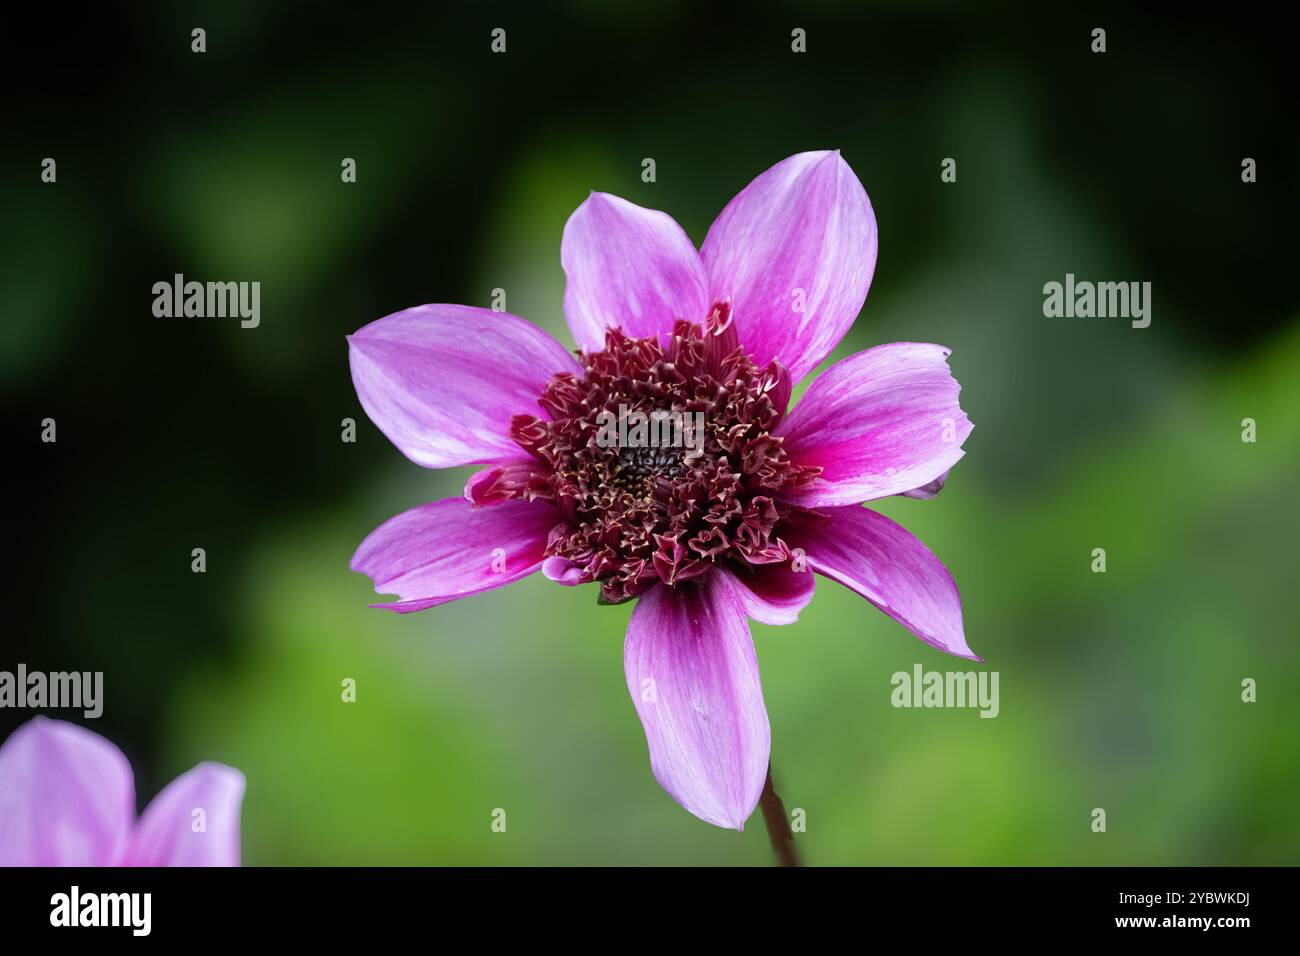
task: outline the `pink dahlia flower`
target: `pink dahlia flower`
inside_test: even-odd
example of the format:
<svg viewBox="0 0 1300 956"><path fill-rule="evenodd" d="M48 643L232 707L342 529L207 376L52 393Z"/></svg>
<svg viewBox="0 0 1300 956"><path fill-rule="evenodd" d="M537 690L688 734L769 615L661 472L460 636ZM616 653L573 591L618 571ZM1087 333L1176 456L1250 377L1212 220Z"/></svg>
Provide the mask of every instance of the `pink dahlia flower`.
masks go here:
<svg viewBox="0 0 1300 956"><path fill-rule="evenodd" d="M482 463L460 498L425 503L386 522L364 539L350 565L398 600L376 606L403 612L423 610L540 572L562 585L597 584L606 604L636 599L623 650L627 684L647 737L653 774L680 805L711 824L740 829L759 801L769 764L770 732L748 620L789 624L814 595L814 571L848 586L934 648L977 660L964 639L959 594L945 566L909 532L861 503L899 494L928 498L937 494L972 427L961 407L944 346L901 342L869 349L831 366L790 410L791 387L832 352L865 301L877 256L877 227L865 189L837 151L792 155L755 179L718 216L699 251L671 216L595 192L569 217L561 243L566 321L580 349L576 358L546 333L517 316L461 305L424 305L376 320L349 338L352 378L361 403L376 426L411 460L429 469ZM601 442L602 423L631 412L701 414L705 436L691 449Z"/></svg>
<svg viewBox="0 0 1300 956"><path fill-rule="evenodd" d="M170 783L155 797L137 821L133 775L128 759L108 740L75 724L38 717L19 727L0 748L0 866L238 866L240 862L240 810L246 781L239 771L217 763L202 763Z"/></svg>

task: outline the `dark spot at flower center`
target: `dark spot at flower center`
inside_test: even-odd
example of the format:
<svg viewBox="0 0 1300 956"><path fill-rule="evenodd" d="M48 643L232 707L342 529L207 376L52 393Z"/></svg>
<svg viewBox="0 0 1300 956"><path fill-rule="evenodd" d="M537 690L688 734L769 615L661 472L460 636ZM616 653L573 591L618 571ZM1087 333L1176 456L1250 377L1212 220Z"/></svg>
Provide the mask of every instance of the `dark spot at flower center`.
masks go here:
<svg viewBox="0 0 1300 956"><path fill-rule="evenodd" d="M685 449L669 447L626 447L619 449L618 461L615 467L615 481L625 486L631 484L645 484L647 479L664 478L676 478L684 474L686 467L684 460Z"/></svg>
<svg viewBox="0 0 1300 956"><path fill-rule="evenodd" d="M564 521L552 534L545 553L576 565L584 580L602 582L602 601L614 603L637 596L659 580L671 585L702 576L722 560L761 564L785 560L790 552L773 530L788 510L779 493L809 485L820 470L791 462L774 430L785 413L790 393L789 375L778 362L760 369L739 346L727 304L716 304L702 325L678 319L667 345L654 338L630 338L618 329L608 330L603 351L582 354L583 374L559 373L547 385L539 402L550 418L517 414L512 421L511 438L536 460L533 466L510 466L495 476L489 496L552 500ZM611 421L691 422L690 430L650 431L673 440L646 440L645 433L629 429L611 442Z"/></svg>

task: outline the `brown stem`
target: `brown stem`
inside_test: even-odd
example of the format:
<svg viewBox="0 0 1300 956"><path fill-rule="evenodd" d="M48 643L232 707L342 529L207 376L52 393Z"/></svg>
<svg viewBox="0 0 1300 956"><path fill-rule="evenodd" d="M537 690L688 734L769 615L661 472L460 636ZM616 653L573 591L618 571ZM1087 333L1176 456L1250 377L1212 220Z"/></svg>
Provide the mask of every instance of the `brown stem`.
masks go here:
<svg viewBox="0 0 1300 956"><path fill-rule="evenodd" d="M797 867L801 865L794 841L789 819L782 801L774 788L770 765L759 801L768 835L779 865L785 867Z"/></svg>

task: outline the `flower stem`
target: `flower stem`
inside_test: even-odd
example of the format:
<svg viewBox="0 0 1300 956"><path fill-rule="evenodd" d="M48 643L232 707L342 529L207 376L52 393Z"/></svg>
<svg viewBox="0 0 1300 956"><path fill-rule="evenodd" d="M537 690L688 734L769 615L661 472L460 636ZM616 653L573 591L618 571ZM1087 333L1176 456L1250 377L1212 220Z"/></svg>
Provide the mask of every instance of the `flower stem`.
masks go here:
<svg viewBox="0 0 1300 956"><path fill-rule="evenodd" d="M770 764L763 790L759 801L768 835L779 865L785 867L797 867L801 865L796 849L788 815L781 799L774 789Z"/></svg>

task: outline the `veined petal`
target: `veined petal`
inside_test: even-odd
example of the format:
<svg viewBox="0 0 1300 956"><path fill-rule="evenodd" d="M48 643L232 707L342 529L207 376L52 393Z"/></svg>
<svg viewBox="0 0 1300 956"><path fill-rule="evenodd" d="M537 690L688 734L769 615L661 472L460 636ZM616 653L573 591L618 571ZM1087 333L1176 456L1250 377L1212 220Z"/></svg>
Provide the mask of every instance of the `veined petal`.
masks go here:
<svg viewBox="0 0 1300 956"><path fill-rule="evenodd" d="M836 363L812 383L803 397L777 429L793 462L824 469L811 486L787 495L788 500L809 507L852 504L916 490L942 477L964 454L961 447L973 427L958 402L960 388L945 362L951 350L932 344L896 343L869 349Z"/></svg>
<svg viewBox="0 0 1300 956"><path fill-rule="evenodd" d="M764 782L770 754L770 730L761 690L757 662L743 607L731 587L709 580L702 584L656 585L642 596L630 619L625 646L625 673L630 693L646 733L652 769L657 780L679 804L697 816L718 826L741 830L757 804Z"/></svg>
<svg viewBox="0 0 1300 956"><path fill-rule="evenodd" d="M488 508L474 508L461 497L433 502L404 512L384 523L364 540L350 562L351 569L371 577L379 594L398 594L400 601L373 605L404 613L428 608L516 581L540 568L549 531L561 520L551 506L543 502L505 501Z"/></svg>
<svg viewBox="0 0 1300 956"><path fill-rule="evenodd" d="M521 450L510 438L511 416L522 413L542 414L538 401L548 380L559 371L582 374L574 357L544 331L517 316L469 306L437 304L414 307L375 321L348 338L352 377L359 400L374 424L413 462L431 468L519 459Z"/></svg>
<svg viewBox="0 0 1300 956"><path fill-rule="evenodd" d="M135 812L133 775L128 761L118 748L103 737L72 723L37 717L15 730L0 749L0 866L116 866L126 852Z"/></svg>
<svg viewBox="0 0 1300 956"><path fill-rule="evenodd" d="M703 323L708 305L705 273L698 252L678 223L664 212L644 208L613 195L594 192L569 216L562 238L561 260L566 276L564 310L569 328L580 348L595 352L604 348L606 328L618 325L629 336L641 338L657 336L665 343L677 318Z"/></svg>
<svg viewBox="0 0 1300 956"><path fill-rule="evenodd" d="M712 299L731 301L740 339L760 367L779 358L797 382L828 355L850 327L864 304L874 271L877 252L877 227L871 204L860 181L837 151L804 152L785 159L757 177L729 203L712 225L701 248Z"/></svg>
<svg viewBox="0 0 1300 956"><path fill-rule="evenodd" d="M978 661L982 660L969 648L964 635L960 597L952 577L940 560L910 532L884 516L862 507L822 508L820 514L797 512L781 525L781 533L791 548L803 548L809 567L853 590L900 623L921 640L949 654Z"/></svg>
<svg viewBox="0 0 1300 956"><path fill-rule="evenodd" d="M796 622L800 611L812 600L815 587L815 576L811 568L801 571L795 571L789 562L757 565L738 564L729 569L718 566L714 572L732 586L748 617L769 625L783 625Z"/></svg>
<svg viewBox="0 0 1300 956"><path fill-rule="evenodd" d="M142 816L135 833L130 858L131 865L152 866L232 867L241 865L240 817L246 779L240 771L218 763L204 762L172 781L152 800Z"/></svg>

